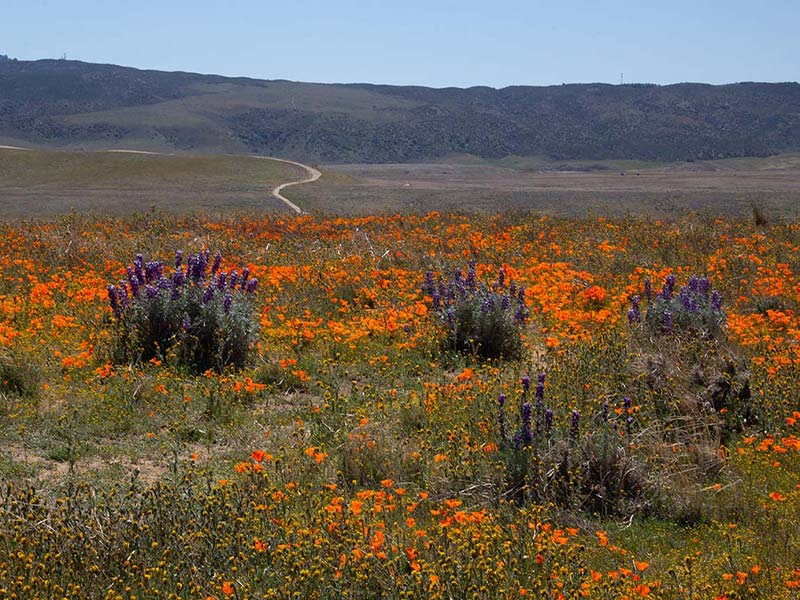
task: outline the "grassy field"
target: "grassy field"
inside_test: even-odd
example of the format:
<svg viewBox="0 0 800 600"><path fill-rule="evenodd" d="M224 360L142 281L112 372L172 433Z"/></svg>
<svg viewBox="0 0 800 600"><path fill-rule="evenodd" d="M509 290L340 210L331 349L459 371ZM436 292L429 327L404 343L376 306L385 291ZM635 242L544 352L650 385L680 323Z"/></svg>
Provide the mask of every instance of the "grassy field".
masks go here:
<svg viewBox="0 0 800 600"><path fill-rule="evenodd" d="M462 156L431 164L357 165L327 165L319 182L292 188L286 193L307 212L325 214L427 213L432 210L494 212L501 210L543 213L555 216L580 217L590 214L620 217L629 216L675 217L690 211L733 217L749 216L757 205L768 218L797 218L800 199L800 155L783 155L768 158L661 164L626 161L552 161L539 158L512 157L494 162ZM46 151L22 152L0 149L0 215L7 218L50 217L70 212L123 215L153 207L172 213L283 210L269 194L274 185L305 176L302 170L294 166L241 156L172 156L100 152Z"/></svg>
<svg viewBox="0 0 800 600"><path fill-rule="evenodd" d="M153 214L103 218L74 214L51 220L0 224L0 596L23 598L580 598L796 598L800 583L800 451L797 388L800 377L800 250L797 223L685 215L664 222L651 218L565 218L528 214L412 214L344 217L226 212L224 216ZM143 253L141 297L172 306L150 260L161 259L170 278L176 250L184 250L180 273L205 248L223 253L219 272L196 279L211 305L242 318L259 326L249 363L243 370L197 373L179 360L196 323L187 313L164 354L136 360L137 347L123 345L145 300L134 300L132 258ZM449 322L521 307L521 318L479 335L520 337L516 355L490 360L452 350ZM165 187L176 178L174 167L103 154L128 166L130 181L157 171ZM657 293L671 273L676 279L669 318L656 297L647 302L647 279ZM231 272L246 267L259 284L250 296L230 288ZM113 315L107 285L126 288L130 307ZM77 181L72 169L52 168L53 186L61 178ZM632 296L640 296L641 316L628 318ZM476 302L473 312L447 314L461 302ZM87 187L103 177L102 170L80 177ZM19 185L32 185L30 172L17 169Z"/></svg>
<svg viewBox="0 0 800 600"><path fill-rule="evenodd" d="M760 159L739 159L690 163L648 164L630 161L577 161L555 162L542 159L514 157L497 161L487 161L466 157L455 157L443 163L379 165L330 165L323 169L327 177L314 184L293 190L298 202L310 210L350 213L368 213L377 211L424 212L432 210L494 212L499 210L532 211L561 216L578 217L590 213L617 217L643 215L670 217L690 211L707 212L712 215L739 216L750 214L755 204L774 217L796 218L800 204L800 156L789 155Z"/></svg>
<svg viewBox="0 0 800 600"><path fill-rule="evenodd" d="M220 213L230 210L282 210L282 206L271 197L271 189L280 183L303 178L306 173L298 167L278 162L249 157L217 155L213 156L166 155L102 152L49 151L21 151L0 149L0 218L33 218L50 217L71 212L120 215L148 211L151 207L171 213L184 214L194 212Z"/></svg>

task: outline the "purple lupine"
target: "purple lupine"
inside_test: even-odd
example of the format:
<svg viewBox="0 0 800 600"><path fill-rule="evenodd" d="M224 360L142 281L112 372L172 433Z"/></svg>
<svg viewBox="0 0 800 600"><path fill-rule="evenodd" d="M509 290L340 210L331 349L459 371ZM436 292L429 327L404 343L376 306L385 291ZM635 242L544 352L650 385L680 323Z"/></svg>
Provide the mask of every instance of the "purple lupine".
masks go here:
<svg viewBox="0 0 800 600"><path fill-rule="evenodd" d="M530 390L531 384L531 380L529 376L528 375L524 375L521 379L521 383L523 387L523 391L527 396L527 394Z"/></svg>
<svg viewBox="0 0 800 600"><path fill-rule="evenodd" d="M217 288L220 290L224 290L226 285L227 275L226 271L222 271L217 277Z"/></svg>
<svg viewBox="0 0 800 600"><path fill-rule="evenodd" d="M186 260L186 277L193 281L197 281L197 265L199 261L197 254L189 254Z"/></svg>
<svg viewBox="0 0 800 600"><path fill-rule="evenodd" d="M195 257L194 261L192 261L192 270L191 277L196 283L206 278L205 275L208 264L209 252L206 250L194 255Z"/></svg>
<svg viewBox="0 0 800 600"><path fill-rule="evenodd" d="M172 281L173 289L179 289L184 285L186 281L186 277L184 271L179 268L173 273Z"/></svg>
<svg viewBox="0 0 800 600"><path fill-rule="evenodd" d="M701 277L698 282L698 289L699 293L703 296L703 298L707 300L709 295L710 289L710 280L706 277Z"/></svg>
<svg viewBox="0 0 800 600"><path fill-rule="evenodd" d="M129 300L127 290L126 282L123 280L121 280L117 289L117 293L120 304L123 310L128 308L129 304Z"/></svg>
<svg viewBox="0 0 800 600"><path fill-rule="evenodd" d="M441 297L438 292L434 291L431 296L432 300L432 304L434 309L437 310L441 307Z"/></svg>
<svg viewBox="0 0 800 600"><path fill-rule="evenodd" d="M512 296L512 297L516 295L517 291L517 287L516 282L512 281L509 285L509 295Z"/></svg>
<svg viewBox="0 0 800 600"><path fill-rule="evenodd" d="M528 311L523 303L519 303L514 313L514 319L517 324L521 325L525 323L527 319L528 315Z"/></svg>
<svg viewBox="0 0 800 600"><path fill-rule="evenodd" d="M522 404L522 441L525 447L531 444L533 438L531 426L532 407L529 401Z"/></svg>
<svg viewBox="0 0 800 600"><path fill-rule="evenodd" d="M146 284L146 279L141 266L135 263L134 264L134 275L138 282L140 286ZM140 256L142 255L137 255Z"/></svg>
<svg viewBox="0 0 800 600"><path fill-rule="evenodd" d="M506 275L505 268L501 267L499 270L498 277L498 285L501 287L505 287L505 279Z"/></svg>
<svg viewBox="0 0 800 600"><path fill-rule="evenodd" d="M714 290L711 297L711 306L714 311L719 312L721 311L722 303L722 297L717 290Z"/></svg>
<svg viewBox="0 0 800 600"><path fill-rule="evenodd" d="M505 409L506 397L504 393L500 393L498 400L498 413L499 427L500 437L501 441L504 441L506 437L505 414Z"/></svg>
<svg viewBox="0 0 800 600"><path fill-rule="evenodd" d="M148 283L145 287L147 299L153 299L157 297L159 292L158 288L149 284Z"/></svg>
<svg viewBox="0 0 800 600"><path fill-rule="evenodd" d="M511 306L511 299L509 295L505 294L501 299L501 309L505 311L506 310L508 310Z"/></svg>
<svg viewBox="0 0 800 600"><path fill-rule="evenodd" d="M126 267L126 272L129 283L131 287L131 293L133 297L138 297L139 293L140 283L135 271L132 267Z"/></svg>
<svg viewBox="0 0 800 600"><path fill-rule="evenodd" d="M544 422L545 432L549 432L553 429L554 421L554 414L551 409L547 409L544 414Z"/></svg>
<svg viewBox="0 0 800 600"><path fill-rule="evenodd" d="M477 286L476 271L476 263L474 259L470 260L466 281L465 284L469 290L475 290Z"/></svg>
<svg viewBox="0 0 800 600"><path fill-rule="evenodd" d="M107 289L108 296L110 305L114 314L115 318L120 318L122 313L116 288L114 285L109 285Z"/></svg>
<svg viewBox="0 0 800 600"><path fill-rule="evenodd" d="M651 303L652 297L652 285L651 281L649 277L648 276L645 280L645 296L649 304L650 301Z"/></svg>
<svg viewBox="0 0 800 600"><path fill-rule="evenodd" d="M640 300L639 296L632 296L631 299L631 306L628 311L628 319L630 324L639 323L642 318L639 304Z"/></svg>
<svg viewBox="0 0 800 600"><path fill-rule="evenodd" d="M666 279L662 289L662 295L665 300L668 301L670 300L673 292L676 279L674 274L669 274Z"/></svg>
<svg viewBox="0 0 800 600"><path fill-rule="evenodd" d="M250 274L250 270L246 267L245 267L242 272L241 277L240 288L241 290L245 290L247 288L248 278Z"/></svg>
<svg viewBox="0 0 800 600"><path fill-rule="evenodd" d="M148 261L145 265L145 281L148 283L152 283L159 280L162 275L163 269L163 264L159 261Z"/></svg>
<svg viewBox="0 0 800 600"><path fill-rule="evenodd" d="M141 271L144 265L143 254L139 253L135 255L133 262L134 267L140 271Z"/></svg>
<svg viewBox="0 0 800 600"><path fill-rule="evenodd" d="M225 313L226 314L230 313L231 308L232 304L232 297L230 293L226 293L223 302L223 309Z"/></svg>
<svg viewBox="0 0 800 600"><path fill-rule="evenodd" d="M183 259L184 254L182 250L178 250L176 253L175 258L175 269L179 269L182 265Z"/></svg>
<svg viewBox="0 0 800 600"><path fill-rule="evenodd" d="M670 311L665 311L663 315L663 327L666 332L671 332L673 327L673 322L672 315Z"/></svg>
<svg viewBox="0 0 800 600"><path fill-rule="evenodd" d="M188 331L192 326L191 320L188 314L184 312L183 320L182 318L181 326L184 331Z"/></svg>
<svg viewBox="0 0 800 600"><path fill-rule="evenodd" d="M684 309L688 311L692 311L693 304L692 299L690 295L690 289L685 286L681 286L679 293L679 300Z"/></svg>
<svg viewBox="0 0 800 600"><path fill-rule="evenodd" d="M570 427L570 436L574 439L578 438L580 423L580 412L574 409L571 414Z"/></svg>
<svg viewBox="0 0 800 600"><path fill-rule="evenodd" d="M214 296L214 290L213 286L209 285L205 287L204 292L202 298L203 304L207 304L213 300Z"/></svg>
<svg viewBox="0 0 800 600"><path fill-rule="evenodd" d="M485 314L491 313L495 310L495 306L494 299L491 295L482 302L481 307L481 311Z"/></svg>
<svg viewBox="0 0 800 600"><path fill-rule="evenodd" d="M429 270L426 272L424 280L422 286L422 290L424 294L433 295L436 289L433 272Z"/></svg>
<svg viewBox="0 0 800 600"><path fill-rule="evenodd" d="M246 293L251 294L255 292L257 288L258 284L258 280L255 278L253 278L248 280L246 288Z"/></svg>
<svg viewBox="0 0 800 600"><path fill-rule="evenodd" d="M610 411L608 402L604 400L601 411L601 416L604 422L608 422L609 418Z"/></svg>
<svg viewBox="0 0 800 600"><path fill-rule="evenodd" d="M239 276L238 272L236 270L232 270L230 274L229 285L230 289L235 289Z"/></svg>
<svg viewBox="0 0 800 600"><path fill-rule="evenodd" d="M158 280L156 284L157 288L160 290L166 290L172 288L170 280L162 275Z"/></svg>
<svg viewBox="0 0 800 600"><path fill-rule="evenodd" d="M212 275L216 274L219 269L221 265L221 261L222 257L220 250L215 255L211 270Z"/></svg>
<svg viewBox="0 0 800 600"><path fill-rule="evenodd" d="M544 396L544 381L540 378L537 382L535 389L535 396L538 402L543 402Z"/></svg>
<svg viewBox="0 0 800 600"><path fill-rule="evenodd" d="M197 280L204 280L206 276L210 255L210 251L206 250L198 253L197 274Z"/></svg>
<svg viewBox="0 0 800 600"><path fill-rule="evenodd" d="M632 406L632 402L630 397L626 396L623 399L623 406L626 412L630 410Z"/></svg>

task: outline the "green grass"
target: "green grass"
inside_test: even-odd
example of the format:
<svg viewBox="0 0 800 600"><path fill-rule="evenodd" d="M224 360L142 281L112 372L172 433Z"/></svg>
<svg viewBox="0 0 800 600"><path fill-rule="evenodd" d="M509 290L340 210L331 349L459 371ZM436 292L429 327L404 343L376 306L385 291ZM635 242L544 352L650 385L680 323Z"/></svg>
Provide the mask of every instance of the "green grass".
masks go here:
<svg viewBox="0 0 800 600"><path fill-rule="evenodd" d="M252 157L221 155L157 155L103 152L45 151L20 151L0 149L0 217L40 218L74 211L118 215L128 214L133 210L144 211L151 207L174 213L187 213L204 210L221 211L232 209L275 210L281 208L271 196L272 188L281 183L301 178L306 174L298 166Z"/></svg>

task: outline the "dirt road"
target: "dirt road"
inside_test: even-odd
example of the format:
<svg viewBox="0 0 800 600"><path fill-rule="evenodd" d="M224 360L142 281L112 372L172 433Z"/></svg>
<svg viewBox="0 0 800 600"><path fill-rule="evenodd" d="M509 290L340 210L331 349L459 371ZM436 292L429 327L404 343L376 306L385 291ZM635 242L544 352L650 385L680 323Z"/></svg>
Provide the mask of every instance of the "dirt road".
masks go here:
<svg viewBox="0 0 800 600"><path fill-rule="evenodd" d="M299 214L303 212L297 205L282 195L282 190L288 187L312 182L318 180L321 176L321 171L298 162L275 158L269 158L269 160L274 160L290 164L304 168L307 172L308 176L301 180L281 184L273 189L272 195L283 203L292 210ZM269 157L260 157L264 159Z"/></svg>

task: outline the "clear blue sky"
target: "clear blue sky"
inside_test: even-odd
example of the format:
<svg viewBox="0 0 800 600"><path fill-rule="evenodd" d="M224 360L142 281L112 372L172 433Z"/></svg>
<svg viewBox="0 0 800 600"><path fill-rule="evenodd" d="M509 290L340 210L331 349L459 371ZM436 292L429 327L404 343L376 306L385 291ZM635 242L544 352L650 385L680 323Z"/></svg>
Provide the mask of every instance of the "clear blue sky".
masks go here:
<svg viewBox="0 0 800 600"><path fill-rule="evenodd" d="M323 82L362 82L443 86L559 84L563 82L618 82L622 71L626 82L670 83L688 81L719 83L743 81L800 81L800 0L639 1L625 2L611 0L543 2L532 0L391 1L195 0L191 1L149 0L0 0L0 53L23 59L60 57L146 68Z"/></svg>

